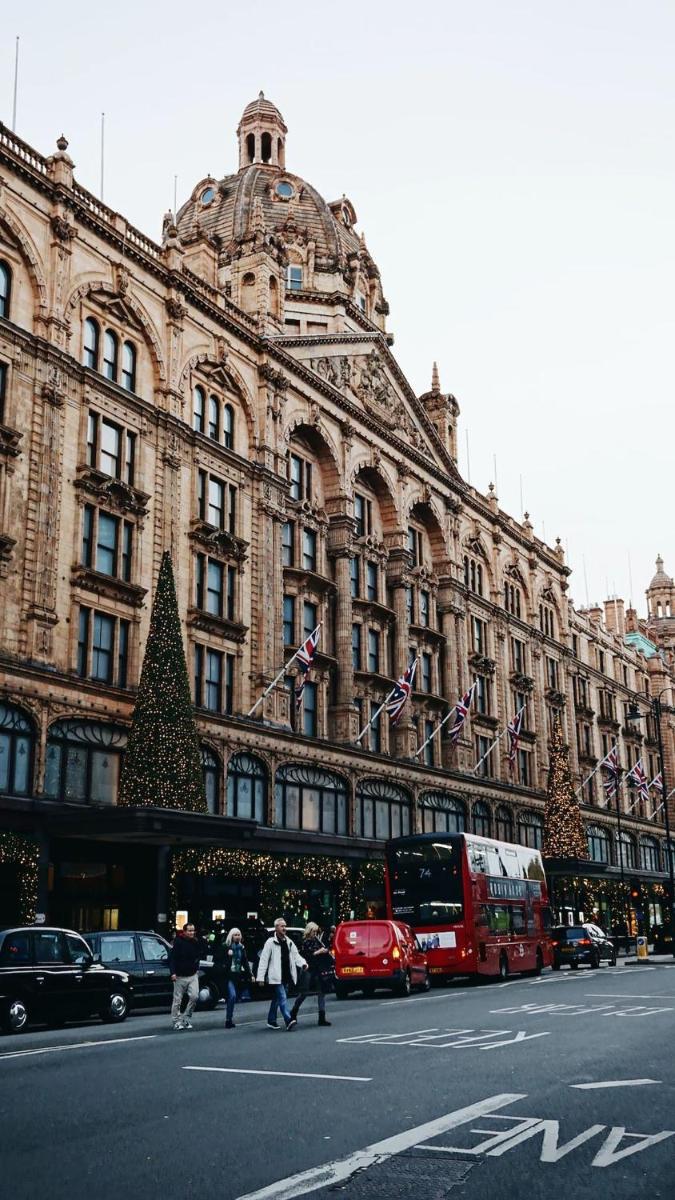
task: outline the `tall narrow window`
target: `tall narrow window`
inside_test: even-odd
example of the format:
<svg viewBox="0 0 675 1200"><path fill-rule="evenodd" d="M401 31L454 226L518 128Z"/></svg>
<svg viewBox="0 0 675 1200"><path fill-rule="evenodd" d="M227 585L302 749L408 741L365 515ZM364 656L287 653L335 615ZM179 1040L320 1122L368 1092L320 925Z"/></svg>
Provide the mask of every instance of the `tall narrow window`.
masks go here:
<svg viewBox="0 0 675 1200"><path fill-rule="evenodd" d="M368 561L366 565L366 581L367 585L366 592L368 601L378 602L378 568L376 563Z"/></svg>
<svg viewBox="0 0 675 1200"><path fill-rule="evenodd" d="M121 381L121 386L130 392L135 392L136 382L136 351L134 345L129 341L124 341L122 349L122 358Z"/></svg>
<svg viewBox="0 0 675 1200"><path fill-rule="evenodd" d="M370 706L370 714L371 722L368 735L369 739L369 749L376 754L381 752L381 713L377 713L381 703L377 701L371 701Z"/></svg>
<svg viewBox="0 0 675 1200"><path fill-rule="evenodd" d="M210 614L222 617L223 613L223 595L224 573L223 564L209 558L207 572L207 610Z"/></svg>
<svg viewBox="0 0 675 1200"><path fill-rule="evenodd" d="M224 493L225 487L224 483L210 476L208 486L208 509L207 518L209 523L219 529L224 529L224 511L225 497Z"/></svg>
<svg viewBox="0 0 675 1200"><path fill-rule="evenodd" d="M419 596L419 604L420 624L425 627L428 627L430 623L430 592L422 590Z"/></svg>
<svg viewBox="0 0 675 1200"><path fill-rule="evenodd" d="M225 714L232 715L234 711L234 692L235 670L235 656L232 654L226 654L225 659Z"/></svg>
<svg viewBox="0 0 675 1200"><path fill-rule="evenodd" d="M236 568L228 564L226 576L226 610L225 614L228 620L234 621L236 617Z"/></svg>
<svg viewBox="0 0 675 1200"><path fill-rule="evenodd" d="M194 701L196 706L202 706L203 702L204 657L204 647L197 643L194 648Z"/></svg>
<svg viewBox="0 0 675 1200"><path fill-rule="evenodd" d="M121 461L121 431L119 427L108 421L103 419L100 426L100 470L116 479L120 479Z"/></svg>
<svg viewBox="0 0 675 1200"><path fill-rule="evenodd" d="M305 601L303 605L303 637L306 639L316 629L318 622L318 612L317 605L309 602Z"/></svg>
<svg viewBox="0 0 675 1200"><path fill-rule="evenodd" d="M86 678L87 674L90 619L90 609L81 605L79 612L78 640L77 657L77 672L79 676Z"/></svg>
<svg viewBox="0 0 675 1200"><path fill-rule="evenodd" d="M118 340L116 334L110 330L106 330L104 335L103 348L103 373L105 377L113 381L117 381L118 367Z"/></svg>
<svg viewBox="0 0 675 1200"><path fill-rule="evenodd" d="M312 498L312 464L295 454L290 454L289 466L290 497L295 501Z"/></svg>
<svg viewBox="0 0 675 1200"><path fill-rule="evenodd" d="M421 675L422 691L429 693L432 691L432 657L430 653L424 652L421 656Z"/></svg>
<svg viewBox="0 0 675 1200"><path fill-rule="evenodd" d="M289 646L293 644L295 635L294 631L295 625L295 597L286 594L283 599L283 631L284 645Z"/></svg>
<svg viewBox="0 0 675 1200"><path fill-rule="evenodd" d="M84 365L89 368L96 371L98 370L99 353L99 327L97 322L93 318L87 317L84 323Z"/></svg>
<svg viewBox="0 0 675 1200"><path fill-rule="evenodd" d="M282 534L281 538L282 544L282 566L292 567L294 564L294 522L285 522L282 527Z"/></svg>
<svg viewBox="0 0 675 1200"><path fill-rule="evenodd" d="M109 514L98 511L98 533L96 547L96 570L110 576L116 576L117 570L119 519L114 517Z"/></svg>
<svg viewBox="0 0 675 1200"><path fill-rule="evenodd" d="M368 671L374 673L379 673L380 665L380 636L378 631L369 628L368 633Z"/></svg>
<svg viewBox="0 0 675 1200"><path fill-rule="evenodd" d="M193 392L193 427L195 431L203 433L205 426L205 416L206 400L205 393L202 387L196 386Z"/></svg>
<svg viewBox="0 0 675 1200"><path fill-rule="evenodd" d="M127 430L125 444L125 454L124 481L132 487L134 483L135 467L135 456L136 434Z"/></svg>
<svg viewBox="0 0 675 1200"><path fill-rule="evenodd" d="M6 363L0 362L0 423L6 424L6 409L7 387L7 379L8 371Z"/></svg>
<svg viewBox="0 0 675 1200"><path fill-rule="evenodd" d="M91 567L92 563L92 545L94 514L94 508L90 505L86 505L83 510L82 543L82 549L81 560L84 566Z"/></svg>
<svg viewBox="0 0 675 1200"><path fill-rule="evenodd" d="M360 561L357 557L350 558L350 589L352 598L358 598L360 594Z"/></svg>
<svg viewBox="0 0 675 1200"><path fill-rule="evenodd" d="M231 484L228 487L228 531L234 535L236 532L236 515L237 493L237 488Z"/></svg>
<svg viewBox="0 0 675 1200"><path fill-rule="evenodd" d="M423 726L425 747L424 745L423 757L425 765L434 766L434 742L433 738L434 730L434 722L430 720L425 720Z"/></svg>
<svg viewBox="0 0 675 1200"><path fill-rule="evenodd" d="M220 406L218 398L210 394L208 404L208 436L215 441L219 440L220 418Z"/></svg>
<svg viewBox="0 0 675 1200"><path fill-rule="evenodd" d="M315 682L310 681L305 683L303 698L303 731L306 736L317 737L317 686Z"/></svg>
<svg viewBox="0 0 675 1200"><path fill-rule="evenodd" d="M206 649L205 697L205 707L214 712L222 712L223 661L223 654L217 650Z"/></svg>
<svg viewBox="0 0 675 1200"><path fill-rule="evenodd" d="M310 529L305 528L303 531L303 569L309 571L315 572L317 568L317 536L315 531Z"/></svg>
<svg viewBox="0 0 675 1200"><path fill-rule="evenodd" d="M11 288L12 277L11 270L7 262L0 260L0 317L8 319L10 314Z"/></svg>
<svg viewBox="0 0 675 1200"><path fill-rule="evenodd" d="M362 626L359 624L352 624L352 664L354 670L361 670L361 634Z"/></svg>
<svg viewBox="0 0 675 1200"><path fill-rule="evenodd" d="M133 525L129 522L124 522L122 530L121 569L121 578L126 582L131 582L132 573Z"/></svg>
<svg viewBox="0 0 675 1200"><path fill-rule="evenodd" d="M226 448L230 449L234 449L234 411L231 405L225 404L223 411L223 442Z"/></svg>
<svg viewBox="0 0 675 1200"><path fill-rule="evenodd" d="M129 621L121 619L119 622L118 635L118 653L117 676L117 685L122 688L127 687L129 650L129 630L130 626Z"/></svg>
<svg viewBox="0 0 675 1200"><path fill-rule="evenodd" d="M293 264L289 264L286 271L286 288L289 290L300 290L302 287L302 281L303 277L302 266Z"/></svg>
<svg viewBox="0 0 675 1200"><path fill-rule="evenodd" d="M113 673L114 618L102 613L94 612L92 648L92 663L91 678L108 683L112 683Z"/></svg>

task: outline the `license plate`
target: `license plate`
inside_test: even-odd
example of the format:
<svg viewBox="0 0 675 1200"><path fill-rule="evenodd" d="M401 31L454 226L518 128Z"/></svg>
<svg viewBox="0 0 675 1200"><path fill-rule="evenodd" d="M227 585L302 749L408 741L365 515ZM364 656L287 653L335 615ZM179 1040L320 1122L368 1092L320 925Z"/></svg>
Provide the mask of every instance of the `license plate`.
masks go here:
<svg viewBox="0 0 675 1200"><path fill-rule="evenodd" d="M442 974L444 968L431 966L428 970L430 974Z"/></svg>
<svg viewBox="0 0 675 1200"><path fill-rule="evenodd" d="M363 975L365 969L361 966L356 966L354 967L344 967L341 973L344 975Z"/></svg>

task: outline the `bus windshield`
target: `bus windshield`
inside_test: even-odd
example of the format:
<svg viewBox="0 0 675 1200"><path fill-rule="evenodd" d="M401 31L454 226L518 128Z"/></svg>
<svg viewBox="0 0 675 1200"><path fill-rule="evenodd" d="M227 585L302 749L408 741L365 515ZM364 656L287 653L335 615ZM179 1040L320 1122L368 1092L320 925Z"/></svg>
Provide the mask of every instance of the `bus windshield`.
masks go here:
<svg viewBox="0 0 675 1200"><path fill-rule="evenodd" d="M389 870L392 912L392 917L414 925L447 925L463 920L462 847L461 838L455 842L429 841L391 847L389 851Z"/></svg>

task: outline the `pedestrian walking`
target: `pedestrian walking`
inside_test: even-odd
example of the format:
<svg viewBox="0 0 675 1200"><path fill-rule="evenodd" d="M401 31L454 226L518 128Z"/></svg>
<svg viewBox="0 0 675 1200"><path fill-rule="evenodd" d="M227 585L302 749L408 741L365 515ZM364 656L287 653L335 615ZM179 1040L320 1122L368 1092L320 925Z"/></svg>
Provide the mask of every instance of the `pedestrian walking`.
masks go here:
<svg viewBox="0 0 675 1200"><path fill-rule="evenodd" d="M227 988L226 1009L226 1029L235 1028L233 1017L235 1004L239 999L245 986L251 983L251 971L240 928L233 927L229 932L225 940L222 956L222 965Z"/></svg>
<svg viewBox="0 0 675 1200"><path fill-rule="evenodd" d="M196 937L196 930L194 924L187 924L176 935L168 956L168 963L173 985L173 1000L171 1014L174 1030L192 1029L191 1017L199 994L198 969L202 953L200 944ZM187 1001L185 1012L181 1013L182 1002L187 995Z"/></svg>
<svg viewBox="0 0 675 1200"><path fill-rule="evenodd" d="M317 994L318 1026L329 1026L333 1024L326 1018L326 993L333 988L334 960L328 948L324 945L319 927L315 922L309 922L304 931L301 951L308 964L305 983L305 990L296 999L291 1010L291 1018L297 1021L299 1011L307 996Z"/></svg>
<svg viewBox="0 0 675 1200"><path fill-rule="evenodd" d="M257 983L261 985L267 982L273 989L273 995L267 1018L267 1027L273 1029L278 1029L277 1012L281 1011L287 1031L294 1029L297 1024L297 1018L292 1016L288 1008L288 989L297 983L299 970L307 965L293 941L287 937L285 919L279 916L274 923L274 934L265 942L259 961L256 978Z"/></svg>

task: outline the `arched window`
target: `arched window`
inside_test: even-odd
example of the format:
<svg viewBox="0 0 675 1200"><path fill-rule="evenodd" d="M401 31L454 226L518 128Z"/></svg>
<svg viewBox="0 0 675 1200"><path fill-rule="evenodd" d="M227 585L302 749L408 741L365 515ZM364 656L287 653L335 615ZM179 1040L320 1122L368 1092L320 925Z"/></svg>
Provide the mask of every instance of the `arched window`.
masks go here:
<svg viewBox="0 0 675 1200"><path fill-rule="evenodd" d="M543 819L539 814L531 811L526 811L519 814L518 819L518 839L519 843L533 849L541 849L543 842Z"/></svg>
<svg viewBox="0 0 675 1200"><path fill-rule="evenodd" d="M261 139L261 157L263 163L267 163L270 161L272 153L272 145L271 134L268 132L263 132Z"/></svg>
<svg viewBox="0 0 675 1200"><path fill-rule="evenodd" d="M131 392L135 392L136 378L136 350L134 345L129 341L124 341L122 351L122 360L121 381L122 387Z"/></svg>
<svg viewBox="0 0 675 1200"><path fill-rule="evenodd" d="M84 323L84 365L89 368L96 371L98 370L99 356L99 325L93 317L87 317Z"/></svg>
<svg viewBox="0 0 675 1200"><path fill-rule="evenodd" d="M223 443L227 449L234 449L234 410L230 404L225 404L223 411Z"/></svg>
<svg viewBox="0 0 675 1200"><path fill-rule="evenodd" d="M246 138L247 155L249 163L253 163L255 159L255 136L253 133L249 133Z"/></svg>
<svg viewBox="0 0 675 1200"><path fill-rule="evenodd" d="M0 794L20 796L30 795L32 788L32 772L33 750L35 735L33 725L20 709L10 705L0 704Z"/></svg>
<svg viewBox="0 0 675 1200"><path fill-rule="evenodd" d="M118 365L118 340L116 334L110 330L106 330L104 335L103 350L103 373L105 377L113 381L117 381Z"/></svg>
<svg viewBox="0 0 675 1200"><path fill-rule="evenodd" d="M385 840L389 838L408 835L411 827L411 807L410 796L404 789L380 779L368 779L358 783L356 791L356 810L355 831L356 835L366 838Z"/></svg>
<svg viewBox="0 0 675 1200"><path fill-rule="evenodd" d="M268 772L264 763L256 757L241 751L230 759L227 766L227 783L226 816L254 820L262 824L266 819L268 778Z"/></svg>
<svg viewBox="0 0 675 1200"><path fill-rule="evenodd" d="M501 806L497 808L495 816L496 832L496 836L498 840L509 842L513 842L513 817L510 809L505 806Z"/></svg>
<svg viewBox="0 0 675 1200"><path fill-rule="evenodd" d="M254 312L256 308L255 279L255 274L252 272L246 272L242 278L241 295L241 303L242 307L245 312Z"/></svg>
<svg viewBox="0 0 675 1200"><path fill-rule="evenodd" d="M595 826L589 826L587 830L587 836L590 861L601 863L610 863L610 840L607 831L601 827Z"/></svg>
<svg viewBox="0 0 675 1200"><path fill-rule="evenodd" d="M206 398L204 390L201 386L195 386L193 393L193 427L195 431L203 433L205 429Z"/></svg>
<svg viewBox="0 0 675 1200"><path fill-rule="evenodd" d="M122 756L127 744L127 730L117 726L90 721L62 720L51 726L48 734L44 794L49 798L78 803L116 804Z"/></svg>
<svg viewBox="0 0 675 1200"><path fill-rule="evenodd" d="M463 559L464 581L466 587L471 591L479 596L483 596L483 569L482 564L465 554Z"/></svg>
<svg viewBox="0 0 675 1200"><path fill-rule="evenodd" d="M640 865L645 871L657 872L661 869L660 864L659 846L657 840L651 837L642 837L640 844Z"/></svg>
<svg viewBox="0 0 675 1200"><path fill-rule="evenodd" d="M621 835L617 839L617 845L619 857L619 863L622 863L624 868L633 869L637 869L637 861L635 841L633 837L627 833L622 831Z"/></svg>
<svg viewBox="0 0 675 1200"><path fill-rule="evenodd" d="M219 440L220 422L220 405L218 397L213 394L209 396L208 407L208 427L207 431L210 438L217 441Z"/></svg>
<svg viewBox="0 0 675 1200"><path fill-rule="evenodd" d="M208 813L216 815L220 812L220 782L221 774L219 758L206 746L202 745L200 749L203 775Z"/></svg>
<svg viewBox="0 0 675 1200"><path fill-rule="evenodd" d="M9 265L5 260L0 260L0 317L8 319L10 315L12 273Z"/></svg>
<svg viewBox="0 0 675 1200"><path fill-rule="evenodd" d="M455 833L464 832L466 828L466 816L463 802L451 794L440 791L430 791L422 794L421 801L423 832L434 832Z"/></svg>
<svg viewBox="0 0 675 1200"><path fill-rule="evenodd" d="M276 824L285 828L345 835L348 831L348 810L347 785L344 779L330 772L305 764L285 764L276 772L275 789Z"/></svg>
<svg viewBox="0 0 675 1200"><path fill-rule="evenodd" d="M472 814L472 829L474 834L478 836L487 837L491 837L491 816L489 807L485 802L477 801L473 803Z"/></svg>

